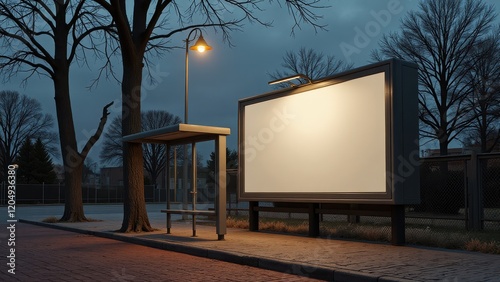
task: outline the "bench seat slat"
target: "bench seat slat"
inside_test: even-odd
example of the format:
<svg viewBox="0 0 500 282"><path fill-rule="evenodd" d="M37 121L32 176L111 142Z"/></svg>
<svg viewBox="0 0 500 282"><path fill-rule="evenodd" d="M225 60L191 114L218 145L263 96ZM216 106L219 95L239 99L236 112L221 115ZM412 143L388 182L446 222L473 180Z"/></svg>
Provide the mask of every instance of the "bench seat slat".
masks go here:
<svg viewBox="0 0 500 282"><path fill-rule="evenodd" d="M214 215L216 214L215 211L209 210L161 210L162 213L179 214L186 214L203 215Z"/></svg>

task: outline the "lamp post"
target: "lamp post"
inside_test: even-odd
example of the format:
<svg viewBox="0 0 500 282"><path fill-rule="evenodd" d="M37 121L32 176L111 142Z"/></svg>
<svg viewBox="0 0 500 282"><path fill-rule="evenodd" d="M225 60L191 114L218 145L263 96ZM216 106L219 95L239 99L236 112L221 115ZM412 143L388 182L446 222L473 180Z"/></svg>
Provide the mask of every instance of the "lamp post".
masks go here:
<svg viewBox="0 0 500 282"><path fill-rule="evenodd" d="M195 27L188 35L185 41L185 102L184 123L187 124L188 122L188 91L189 75L188 71L189 69L188 64L189 54L189 50L195 50L201 53L208 51L213 48L207 44L203 37L201 29ZM190 39L194 32L194 36L195 38L198 31L200 35L197 41L193 46L189 47L189 43L195 39Z"/></svg>
<svg viewBox="0 0 500 282"><path fill-rule="evenodd" d="M184 123L188 125L188 111L189 69L188 65L189 57L189 50L195 50L201 53L212 49L212 47L207 44L203 37L201 29L195 28L190 31L185 41L185 100ZM187 209L187 181L188 177L187 156L187 145L184 145L183 178L183 209ZM196 189L195 185L196 163L193 162L192 189L193 187L193 211L196 207ZM198 40L193 46L189 47L190 42L194 41L198 32L199 34ZM195 160L195 156L196 152L195 148L195 144L193 142L192 147L193 160ZM193 215L193 230L195 230L195 215ZM187 219L184 214L182 219ZM193 35L193 38L190 37ZM192 234L195 236L195 233Z"/></svg>

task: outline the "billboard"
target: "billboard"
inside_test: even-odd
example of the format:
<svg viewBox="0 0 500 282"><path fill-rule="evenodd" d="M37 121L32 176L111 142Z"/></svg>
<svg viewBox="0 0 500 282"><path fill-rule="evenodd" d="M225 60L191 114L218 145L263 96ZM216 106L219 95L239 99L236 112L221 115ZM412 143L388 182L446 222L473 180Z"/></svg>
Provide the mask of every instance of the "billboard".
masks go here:
<svg viewBox="0 0 500 282"><path fill-rule="evenodd" d="M360 68L316 81L310 84L278 90L239 101L239 194L240 200L284 202L319 202L402 204L419 203L418 144L418 112L417 67L413 64L396 60L391 60Z"/></svg>

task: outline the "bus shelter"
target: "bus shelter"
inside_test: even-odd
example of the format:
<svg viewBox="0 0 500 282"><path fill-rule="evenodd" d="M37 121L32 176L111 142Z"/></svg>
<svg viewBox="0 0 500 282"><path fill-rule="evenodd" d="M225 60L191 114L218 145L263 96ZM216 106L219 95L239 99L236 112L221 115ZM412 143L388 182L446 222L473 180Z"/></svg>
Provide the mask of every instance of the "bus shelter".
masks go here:
<svg viewBox="0 0 500 282"><path fill-rule="evenodd" d="M187 214L192 215L193 236L196 236L196 215L214 215L216 219L216 232L218 236L218 240L223 240L226 233L226 138L230 133L230 129L228 128L188 124L179 124L175 125L129 135L123 137L123 142L138 143L150 143L165 144L167 147L167 178L170 179L169 159L170 149L172 146L185 145L192 145L192 163L196 164L196 143L215 140L215 183L216 193L214 210L198 210L196 207L196 165L192 166L192 192L193 196L192 209L171 209L170 188L170 181L167 181L167 198L166 209L160 211L166 213L166 220L167 234L171 233L171 214Z"/></svg>

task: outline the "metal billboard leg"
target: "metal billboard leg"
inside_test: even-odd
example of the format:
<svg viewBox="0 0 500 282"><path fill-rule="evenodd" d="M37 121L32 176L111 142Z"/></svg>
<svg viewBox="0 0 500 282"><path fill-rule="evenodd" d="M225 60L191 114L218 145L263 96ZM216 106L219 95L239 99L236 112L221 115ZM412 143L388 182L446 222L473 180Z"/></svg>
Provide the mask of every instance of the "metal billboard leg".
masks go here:
<svg viewBox="0 0 500 282"><path fill-rule="evenodd" d="M394 245L404 245L405 243L405 206L403 205L392 205L391 208L391 244Z"/></svg>

